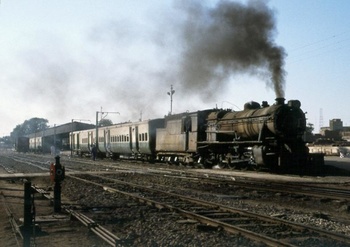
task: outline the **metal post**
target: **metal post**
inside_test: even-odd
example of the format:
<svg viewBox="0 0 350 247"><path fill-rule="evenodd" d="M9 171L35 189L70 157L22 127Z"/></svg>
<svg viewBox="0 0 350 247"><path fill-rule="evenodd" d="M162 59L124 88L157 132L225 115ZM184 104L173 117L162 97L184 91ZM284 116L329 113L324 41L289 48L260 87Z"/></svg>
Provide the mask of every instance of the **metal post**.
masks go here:
<svg viewBox="0 0 350 247"><path fill-rule="evenodd" d="M61 212L61 180L57 178L58 176L58 171L61 171L62 173L62 167L60 163L60 158L61 157L57 156L55 158L56 161L55 166L55 173L56 171L55 178L56 176L54 187L54 212Z"/></svg>
<svg viewBox="0 0 350 247"><path fill-rule="evenodd" d="M96 111L96 128L95 141L95 145L97 151L98 149L98 115L99 111ZM101 113L102 115L102 112Z"/></svg>
<svg viewBox="0 0 350 247"><path fill-rule="evenodd" d="M61 212L61 186L60 182L55 182L54 187L54 212L58 213Z"/></svg>
<svg viewBox="0 0 350 247"><path fill-rule="evenodd" d="M54 164L53 173L53 179L55 183L53 191L54 195L53 201L54 205L54 209L55 213L57 213L61 212L61 183L64 179L65 175L64 166L61 165L60 160L60 156L56 156L55 159L56 159L56 163ZM50 168L50 172L51 174L51 170Z"/></svg>
<svg viewBox="0 0 350 247"><path fill-rule="evenodd" d="M58 154L57 153L57 151L56 148L57 150L56 143L56 124L54 124L54 147L55 151L54 155Z"/></svg>
<svg viewBox="0 0 350 247"><path fill-rule="evenodd" d="M70 143L71 155L71 159L73 156L73 120L75 119L72 119L71 126L71 132L69 137L70 139Z"/></svg>
<svg viewBox="0 0 350 247"><path fill-rule="evenodd" d="M175 90L173 90L173 85L171 85L171 89L170 92L166 93L170 96L171 101L170 99L170 115L172 115L172 109L173 95L175 92Z"/></svg>
<svg viewBox="0 0 350 247"><path fill-rule="evenodd" d="M23 247L29 247L30 245L30 241L32 229L32 214L31 209L32 205L31 192L31 182L27 181L26 181L24 185L24 216L23 233L22 231L23 237Z"/></svg>

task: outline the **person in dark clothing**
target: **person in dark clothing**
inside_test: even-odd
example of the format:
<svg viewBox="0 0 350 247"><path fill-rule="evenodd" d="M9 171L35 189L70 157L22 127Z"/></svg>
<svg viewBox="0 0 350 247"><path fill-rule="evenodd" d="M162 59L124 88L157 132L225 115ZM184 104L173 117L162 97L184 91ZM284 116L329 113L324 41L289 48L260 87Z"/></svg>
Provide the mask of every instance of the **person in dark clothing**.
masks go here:
<svg viewBox="0 0 350 247"><path fill-rule="evenodd" d="M96 160L97 150L96 146L94 145L92 145L91 153L93 161L94 160L95 161Z"/></svg>

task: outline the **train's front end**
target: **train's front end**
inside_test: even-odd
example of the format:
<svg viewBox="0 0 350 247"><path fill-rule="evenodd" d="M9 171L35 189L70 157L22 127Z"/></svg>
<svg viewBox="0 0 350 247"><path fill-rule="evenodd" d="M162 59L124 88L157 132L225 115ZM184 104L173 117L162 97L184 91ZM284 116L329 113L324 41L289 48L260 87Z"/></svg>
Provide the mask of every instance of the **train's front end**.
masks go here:
<svg viewBox="0 0 350 247"><path fill-rule="evenodd" d="M306 128L306 118L304 113L301 108L301 104L299 100L289 100L286 105L284 102L284 98L277 98L275 104L266 108L269 118L264 124L266 124L261 128L259 141L261 141L261 144L254 145L252 149L254 160L257 165L266 165L274 168L283 167L292 167L306 165L308 154L308 150L303 139Z"/></svg>
<svg viewBox="0 0 350 247"><path fill-rule="evenodd" d="M299 100L290 100L284 105L284 98L277 98L275 105L276 107L274 111L273 118L273 127L274 131L279 138L288 139L295 139L302 138L306 129L306 118L304 113L301 108L301 104Z"/></svg>
<svg viewBox="0 0 350 247"><path fill-rule="evenodd" d="M241 154L247 154L251 153L252 162L259 166L276 167L291 166L304 163L307 158L308 150L303 140L303 136L306 128L306 121L305 114L301 108L301 104L299 100L289 100L286 104L284 98L277 98L275 104L269 105L266 101L261 104L254 102L245 103L244 110L228 112L221 116L215 116L208 119L208 127L207 132L211 143L212 149L216 148L216 153L224 153L234 149L233 156L237 153L241 157L247 156ZM221 145L214 145L218 143Z"/></svg>

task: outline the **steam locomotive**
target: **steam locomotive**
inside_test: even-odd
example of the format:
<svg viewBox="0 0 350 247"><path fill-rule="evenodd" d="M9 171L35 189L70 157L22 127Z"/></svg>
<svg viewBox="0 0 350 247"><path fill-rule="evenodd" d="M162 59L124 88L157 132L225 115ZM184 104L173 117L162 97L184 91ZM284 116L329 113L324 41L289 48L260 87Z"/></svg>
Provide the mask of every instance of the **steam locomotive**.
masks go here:
<svg viewBox="0 0 350 247"><path fill-rule="evenodd" d="M310 155L303 139L306 126L306 120L305 115L301 108L301 103L297 100L289 100L286 104L284 98L277 98L275 103L270 106L266 101L261 104L254 102L246 103L243 111L235 111L219 109L203 110L165 116L164 118L116 124L111 126L74 132L70 133L70 142L71 148L76 154L87 155L96 150L97 155L118 158L131 158L151 161L160 160L178 164L194 165L199 164L207 168L215 166L233 166L241 162L248 163L260 167L268 167L274 169L282 167L305 166L310 160Z"/></svg>

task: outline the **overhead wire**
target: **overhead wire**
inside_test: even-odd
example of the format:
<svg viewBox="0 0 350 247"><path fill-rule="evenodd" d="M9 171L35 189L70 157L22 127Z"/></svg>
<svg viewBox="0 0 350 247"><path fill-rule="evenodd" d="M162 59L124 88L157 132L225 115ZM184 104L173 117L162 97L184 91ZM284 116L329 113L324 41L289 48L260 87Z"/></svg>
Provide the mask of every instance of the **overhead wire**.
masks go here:
<svg viewBox="0 0 350 247"><path fill-rule="evenodd" d="M334 34L330 36L320 40L318 40L314 42L306 44L304 44L291 50L292 51L303 49L308 47L313 46L318 44L335 38L341 36L350 32L350 31L345 31L347 32L343 32L339 34Z"/></svg>
<svg viewBox="0 0 350 247"><path fill-rule="evenodd" d="M340 40L336 38L342 37L350 32L348 32L344 32L340 34L332 35L323 39L307 44L306 44L290 50L289 55L287 58L289 60L288 63L294 63L314 58L325 54L339 50L346 50L350 48L350 45L344 44L344 42L350 41L350 37L345 37Z"/></svg>

